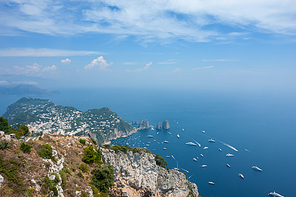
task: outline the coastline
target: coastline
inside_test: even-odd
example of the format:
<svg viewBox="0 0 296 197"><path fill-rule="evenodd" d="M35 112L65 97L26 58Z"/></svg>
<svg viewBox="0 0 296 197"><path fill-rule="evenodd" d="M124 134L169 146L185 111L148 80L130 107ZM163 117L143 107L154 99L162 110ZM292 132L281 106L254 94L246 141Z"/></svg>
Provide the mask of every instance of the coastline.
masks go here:
<svg viewBox="0 0 296 197"><path fill-rule="evenodd" d="M138 132L139 128L134 128L132 131L127 134L114 137L103 143L102 142L102 146L105 145L111 144L111 140L115 140L119 138L124 138L129 136L133 134Z"/></svg>

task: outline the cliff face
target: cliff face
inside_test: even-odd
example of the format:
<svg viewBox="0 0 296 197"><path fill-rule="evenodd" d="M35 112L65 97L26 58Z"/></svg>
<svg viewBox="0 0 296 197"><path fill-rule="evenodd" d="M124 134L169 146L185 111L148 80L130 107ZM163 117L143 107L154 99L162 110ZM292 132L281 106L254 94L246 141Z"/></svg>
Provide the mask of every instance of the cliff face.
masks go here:
<svg viewBox="0 0 296 197"><path fill-rule="evenodd" d="M102 161L111 165L114 167L114 183L115 185L110 192L109 191L110 196L127 197L162 196L179 197L183 197L189 195L198 197L198 192L196 184L191 183L187 180L185 175L179 171L170 169L169 171L157 165L156 164L154 155L149 153L142 153L142 155L129 151L126 153L121 152L115 153L115 151L107 149L102 149Z"/></svg>
<svg viewBox="0 0 296 197"><path fill-rule="evenodd" d="M158 130L162 130L162 123L160 121L156 126L157 131Z"/></svg>
<svg viewBox="0 0 296 197"><path fill-rule="evenodd" d="M144 120L141 121L138 126L138 130L142 130L149 129L150 128L149 123L148 121L144 119Z"/></svg>
<svg viewBox="0 0 296 197"><path fill-rule="evenodd" d="M164 120L162 126L164 127L162 128L166 130L170 129L169 121L168 120Z"/></svg>

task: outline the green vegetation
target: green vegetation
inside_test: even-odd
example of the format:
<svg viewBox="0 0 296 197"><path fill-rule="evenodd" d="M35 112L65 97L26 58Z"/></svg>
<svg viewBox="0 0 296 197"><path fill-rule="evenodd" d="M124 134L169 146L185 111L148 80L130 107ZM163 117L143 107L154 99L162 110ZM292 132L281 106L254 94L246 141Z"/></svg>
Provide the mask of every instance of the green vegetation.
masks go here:
<svg viewBox="0 0 296 197"><path fill-rule="evenodd" d="M89 170L88 165L84 163L82 163L79 165L79 169L84 173L87 173Z"/></svg>
<svg viewBox="0 0 296 197"><path fill-rule="evenodd" d="M76 175L78 175L78 177L83 178L83 174L80 172Z"/></svg>
<svg viewBox="0 0 296 197"><path fill-rule="evenodd" d="M92 190L94 195L96 195L100 192L99 191L94 185L92 185L89 183L88 185L90 186Z"/></svg>
<svg viewBox="0 0 296 197"><path fill-rule="evenodd" d="M167 161L165 161L163 157L162 157L157 154L156 154L155 158L156 164L164 168L168 165Z"/></svg>
<svg viewBox="0 0 296 197"><path fill-rule="evenodd" d="M82 159L83 162L89 164L96 162L102 161L101 160L101 153L100 149L96 150L94 150L92 146L89 146L84 149L84 155Z"/></svg>
<svg viewBox="0 0 296 197"><path fill-rule="evenodd" d="M4 131L5 133L9 132L9 127L8 120L2 117L0 117L0 131Z"/></svg>
<svg viewBox="0 0 296 197"><path fill-rule="evenodd" d="M10 143L7 141L5 142L0 142L0 149L3 150L9 147L12 143Z"/></svg>
<svg viewBox="0 0 296 197"><path fill-rule="evenodd" d="M22 113L24 114L21 114L17 116L11 120L9 120L9 124L11 125L15 125L20 124L24 125L28 124L32 122L39 121L37 120L41 119L36 116L31 114L26 113Z"/></svg>
<svg viewBox="0 0 296 197"><path fill-rule="evenodd" d="M56 186L59 181L58 177L56 176L55 180L51 181L47 175L44 180L44 186L48 188L49 190L54 192L54 195L58 196L56 195L58 195L58 191L56 187Z"/></svg>
<svg viewBox="0 0 296 197"><path fill-rule="evenodd" d="M119 150L120 151L123 151L121 152L127 153L128 150L133 151L133 153L137 153L141 155L143 152L146 153L150 153L152 152L148 149L137 148L128 146L124 145L126 146L123 146L119 144L115 145L104 145L103 148L114 150L117 154Z"/></svg>
<svg viewBox="0 0 296 197"><path fill-rule="evenodd" d="M84 145L86 144L86 141L83 139L79 139L79 142Z"/></svg>
<svg viewBox="0 0 296 197"><path fill-rule="evenodd" d="M92 185L99 189L100 191L104 193L108 193L108 189L114 186L113 167L110 165L102 165L91 172L93 175L92 179L90 183Z"/></svg>
<svg viewBox="0 0 296 197"><path fill-rule="evenodd" d="M32 146L28 144L25 144L24 141L21 145L20 149L24 152L22 153L30 153L31 151Z"/></svg>
<svg viewBox="0 0 296 197"><path fill-rule="evenodd" d="M62 170L60 170L59 173L61 177L62 181L62 184L61 185L63 189L66 189L67 188L66 184L67 186L66 176L64 171Z"/></svg>
<svg viewBox="0 0 296 197"><path fill-rule="evenodd" d="M46 144L45 144L41 150L42 151L37 151L39 155L41 158L50 159L55 162L56 162L56 160L52 155L52 147L50 145Z"/></svg>
<svg viewBox="0 0 296 197"><path fill-rule="evenodd" d="M81 197L88 197L88 193L84 191L81 192Z"/></svg>
<svg viewBox="0 0 296 197"><path fill-rule="evenodd" d="M91 139L93 143L93 144L97 145L97 143L92 137Z"/></svg>

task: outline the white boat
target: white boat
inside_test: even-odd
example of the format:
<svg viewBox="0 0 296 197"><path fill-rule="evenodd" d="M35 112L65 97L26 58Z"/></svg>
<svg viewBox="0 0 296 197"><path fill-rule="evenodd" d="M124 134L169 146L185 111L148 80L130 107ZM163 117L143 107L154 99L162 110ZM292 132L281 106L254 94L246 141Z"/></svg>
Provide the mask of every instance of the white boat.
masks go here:
<svg viewBox="0 0 296 197"><path fill-rule="evenodd" d="M205 150L209 148L207 147L202 148Z"/></svg>
<svg viewBox="0 0 296 197"><path fill-rule="evenodd" d="M151 128L152 132L154 129L155 128Z"/></svg>
<svg viewBox="0 0 296 197"><path fill-rule="evenodd" d="M185 144L195 146L198 145L192 142L188 142Z"/></svg>
<svg viewBox="0 0 296 197"><path fill-rule="evenodd" d="M156 141L155 139L154 142Z"/></svg>
<svg viewBox="0 0 296 197"><path fill-rule="evenodd" d="M149 144L147 144L145 145L149 147Z"/></svg>
<svg viewBox="0 0 296 197"><path fill-rule="evenodd" d="M177 135L178 139L180 136L178 133Z"/></svg>
<svg viewBox="0 0 296 197"><path fill-rule="evenodd" d="M202 154L199 155L202 157L204 157L204 155Z"/></svg>
<svg viewBox="0 0 296 197"><path fill-rule="evenodd" d="M275 192L271 192L267 194L270 196L279 197L285 197L279 194L274 191Z"/></svg>
<svg viewBox="0 0 296 197"><path fill-rule="evenodd" d="M163 150L164 150L168 149L164 147Z"/></svg>
<svg viewBox="0 0 296 197"><path fill-rule="evenodd" d="M151 143L149 142L148 142L149 144Z"/></svg>
<svg viewBox="0 0 296 197"><path fill-rule="evenodd" d="M230 168L231 167L230 164L226 164L226 166Z"/></svg>
<svg viewBox="0 0 296 197"><path fill-rule="evenodd" d="M159 132L156 133L159 134Z"/></svg>
<svg viewBox="0 0 296 197"><path fill-rule="evenodd" d="M152 138L154 137L152 135L148 135L145 137Z"/></svg>
<svg viewBox="0 0 296 197"><path fill-rule="evenodd" d="M196 159L199 159L199 157L196 157Z"/></svg>
<svg viewBox="0 0 296 197"><path fill-rule="evenodd" d="M204 130L201 132L205 134L205 131Z"/></svg>
<svg viewBox="0 0 296 197"><path fill-rule="evenodd" d="M203 168L207 167L207 165L201 165L202 169Z"/></svg>
<svg viewBox="0 0 296 197"><path fill-rule="evenodd" d="M254 170L262 172L262 169L257 166L253 166L252 169L254 169Z"/></svg>
<svg viewBox="0 0 296 197"><path fill-rule="evenodd" d="M215 143L215 140L211 139L209 139L208 142L212 142Z"/></svg>
<svg viewBox="0 0 296 197"><path fill-rule="evenodd" d="M209 182L208 183L208 184L213 185L215 185L215 183L211 181Z"/></svg>
<svg viewBox="0 0 296 197"><path fill-rule="evenodd" d="M170 158L172 156L167 156L165 157Z"/></svg>
<svg viewBox="0 0 296 197"><path fill-rule="evenodd" d="M169 141L165 140L164 143L169 143Z"/></svg>
<svg viewBox="0 0 296 197"><path fill-rule="evenodd" d="M221 152L223 150L220 148L217 149Z"/></svg>
<svg viewBox="0 0 296 197"><path fill-rule="evenodd" d="M195 161L197 161L197 159L195 158L192 159Z"/></svg>
<svg viewBox="0 0 296 197"><path fill-rule="evenodd" d="M181 130L184 132L184 129Z"/></svg>
<svg viewBox="0 0 296 197"><path fill-rule="evenodd" d="M240 173L237 175L242 178L243 180L244 178L244 176Z"/></svg>
<svg viewBox="0 0 296 197"><path fill-rule="evenodd" d="M234 155L229 153L225 155L227 156L225 157L233 157Z"/></svg>

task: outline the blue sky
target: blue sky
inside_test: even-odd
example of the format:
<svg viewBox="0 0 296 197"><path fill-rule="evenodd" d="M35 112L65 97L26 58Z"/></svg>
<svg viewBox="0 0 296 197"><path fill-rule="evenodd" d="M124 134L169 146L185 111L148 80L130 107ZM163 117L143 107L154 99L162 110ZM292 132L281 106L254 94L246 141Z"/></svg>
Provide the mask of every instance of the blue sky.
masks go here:
<svg viewBox="0 0 296 197"><path fill-rule="evenodd" d="M0 6L0 85L33 84L46 88L65 87L131 87L210 90L234 91L239 90L293 90L296 83L296 0L209 0L205 1L189 0L185 1L177 0L156 1L148 0L108 0L62 1L42 0L38 1L28 0L2 0Z"/></svg>

